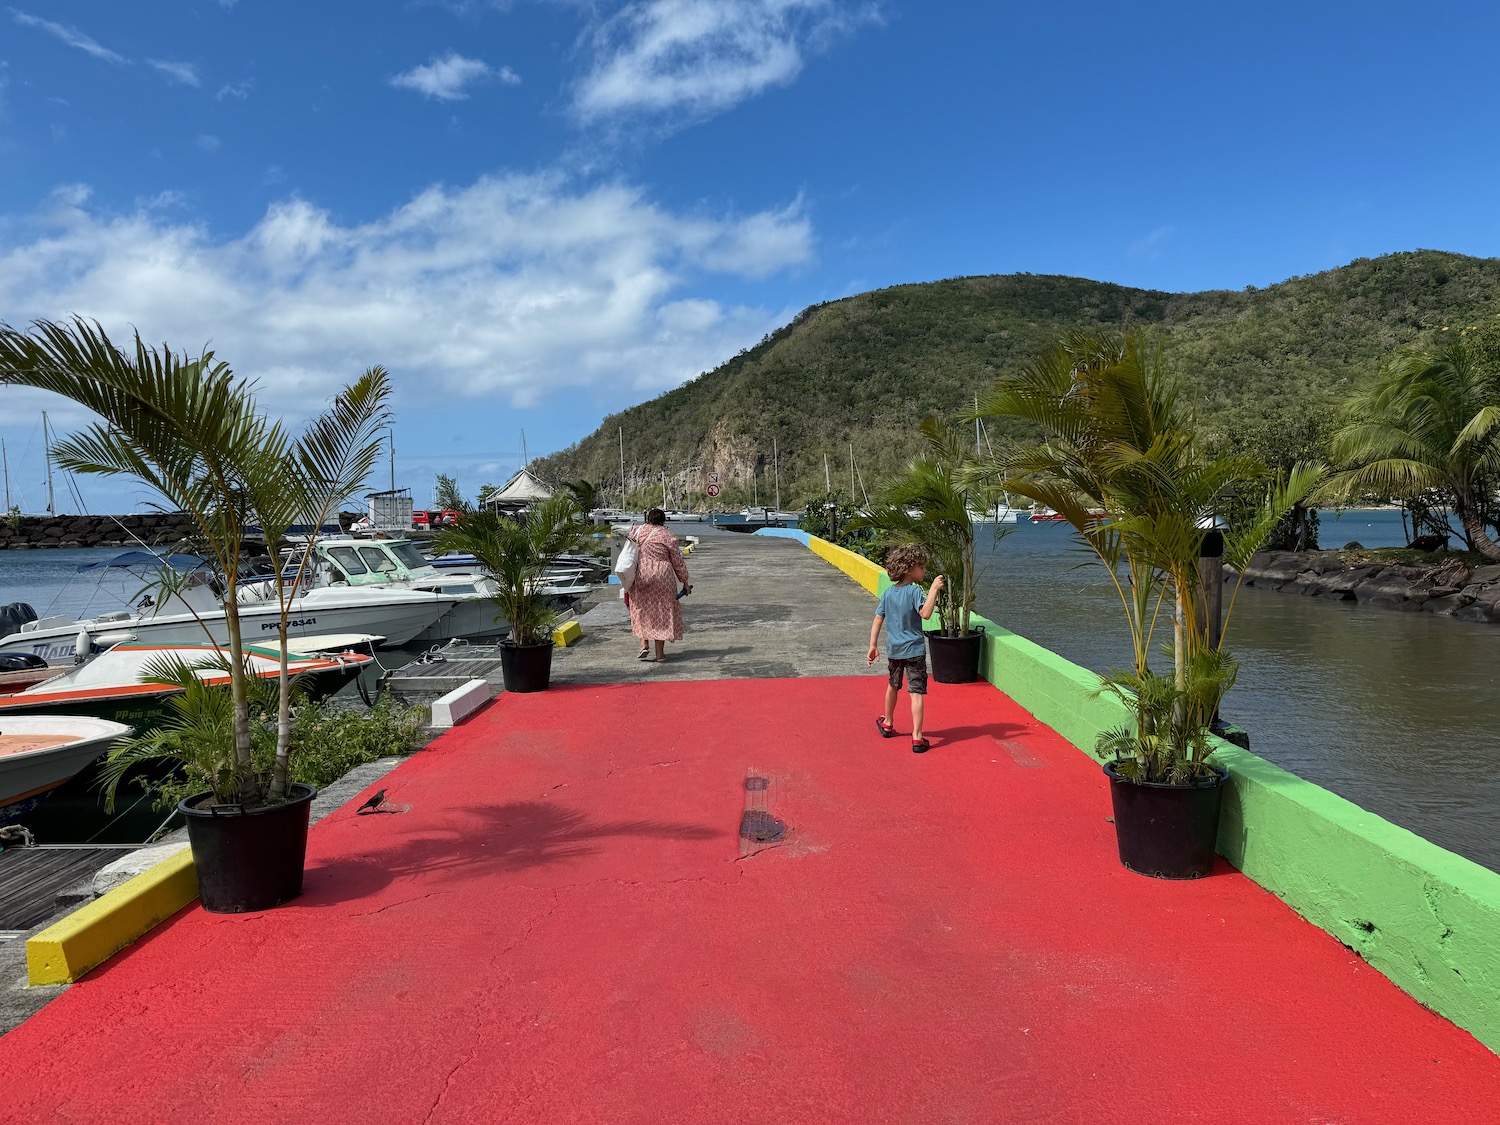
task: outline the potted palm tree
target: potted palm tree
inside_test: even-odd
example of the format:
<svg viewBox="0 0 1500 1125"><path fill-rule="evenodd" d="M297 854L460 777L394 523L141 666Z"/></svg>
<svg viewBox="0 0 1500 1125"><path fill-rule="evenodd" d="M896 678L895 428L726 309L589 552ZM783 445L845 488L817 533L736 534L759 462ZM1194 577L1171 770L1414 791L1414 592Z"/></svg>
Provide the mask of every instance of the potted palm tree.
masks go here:
<svg viewBox="0 0 1500 1125"><path fill-rule="evenodd" d="M868 514L855 520L850 527L869 527L882 531L889 542L921 545L945 580L937 605L939 628L928 634L933 678L942 683L968 683L979 679L984 627L970 623L977 595L976 536L970 510L970 489L965 481L974 459L951 427L931 417L920 424L926 448L902 474L887 483L878 494ZM997 537L1012 531L996 529Z"/></svg>
<svg viewBox="0 0 1500 1125"><path fill-rule="evenodd" d="M387 422L388 374L377 366L351 385L298 436L260 412L252 383L238 378L208 350L195 358L146 345L136 333L131 350L118 348L96 323L77 318L65 325L39 320L28 334L0 325L0 381L56 392L92 411L101 420L53 447L54 460L70 472L137 479L191 519L198 545L215 563L228 646L227 728L210 717L190 756L208 788L179 804L188 824L202 904L209 911L229 913L269 908L300 894L312 789L289 781L292 681L288 674L287 630L301 576L277 576L281 673L275 694L276 730L268 768L259 768L254 745L261 735L251 717L252 680L242 660L239 596L248 521L258 519L270 544L278 543L292 523L307 519L318 528L364 483L381 449L379 431Z"/></svg>
<svg viewBox="0 0 1500 1125"><path fill-rule="evenodd" d="M435 551L470 553L496 580L499 590L493 598L500 616L508 622L510 635L501 645L502 676L506 692L536 692L549 687L554 643L551 635L558 616L541 589L545 568L560 555L585 543L590 530L572 494L560 494L531 505L525 513L513 518L486 511L474 513L458 526L444 529L435 540Z"/></svg>
<svg viewBox="0 0 1500 1125"><path fill-rule="evenodd" d="M1219 510L1233 494L1254 491L1261 497L1251 518L1224 533L1223 558L1239 571L1287 511L1318 484L1321 467L1301 464L1282 477L1271 477L1253 457L1211 457L1198 439L1191 415L1179 402L1177 385L1162 369L1159 352L1138 329L1113 337L1074 332L1014 373L998 380L979 411L1028 422L1041 436L1009 448L984 469L1005 488L1058 511L1110 577L1129 625L1133 666L1101 677L1101 691L1115 695L1131 710L1132 723L1100 734L1095 750L1107 759L1121 862L1131 870L1162 878L1194 878L1210 873L1226 772L1214 763L1210 725L1235 677L1238 665L1222 644L1236 599L1231 595L1222 628L1208 622L1200 557ZM1158 629L1170 630L1171 673L1162 676L1149 665Z"/></svg>

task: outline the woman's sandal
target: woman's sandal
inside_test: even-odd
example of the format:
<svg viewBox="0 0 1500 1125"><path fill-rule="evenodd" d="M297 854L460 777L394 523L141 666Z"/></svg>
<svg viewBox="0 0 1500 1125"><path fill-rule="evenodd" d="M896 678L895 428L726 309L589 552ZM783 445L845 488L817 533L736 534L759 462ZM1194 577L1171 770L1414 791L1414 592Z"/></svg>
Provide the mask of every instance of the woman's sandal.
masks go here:
<svg viewBox="0 0 1500 1125"><path fill-rule="evenodd" d="M876 719L878 729L883 737L887 738L894 737L897 732L893 725L888 725L882 715Z"/></svg>
<svg viewBox="0 0 1500 1125"><path fill-rule="evenodd" d="M912 741L912 752L918 754L927 752L930 748L930 742L925 738Z"/></svg>
<svg viewBox="0 0 1500 1125"><path fill-rule="evenodd" d="M648 659L649 653L649 649L643 649L638 652L637 659L640 660L644 660Z"/></svg>

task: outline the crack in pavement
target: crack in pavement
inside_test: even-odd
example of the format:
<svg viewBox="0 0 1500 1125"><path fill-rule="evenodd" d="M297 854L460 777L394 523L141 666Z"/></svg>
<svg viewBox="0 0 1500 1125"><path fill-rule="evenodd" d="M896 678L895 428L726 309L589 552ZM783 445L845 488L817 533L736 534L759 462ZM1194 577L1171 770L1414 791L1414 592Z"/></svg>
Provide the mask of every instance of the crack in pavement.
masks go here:
<svg viewBox="0 0 1500 1125"><path fill-rule="evenodd" d="M553 902L551 907L528 922L524 931L515 941L491 954L489 961L493 982L489 987L477 994L472 1005L473 1041L467 1052L446 1074L442 1086L423 1120L425 1125L434 1119L453 1085L459 1072L477 1056L481 1047L485 1025L482 1015L494 997L509 980L493 979L493 975L502 959L529 940L537 927L555 914L562 906L557 890L553 888Z"/></svg>

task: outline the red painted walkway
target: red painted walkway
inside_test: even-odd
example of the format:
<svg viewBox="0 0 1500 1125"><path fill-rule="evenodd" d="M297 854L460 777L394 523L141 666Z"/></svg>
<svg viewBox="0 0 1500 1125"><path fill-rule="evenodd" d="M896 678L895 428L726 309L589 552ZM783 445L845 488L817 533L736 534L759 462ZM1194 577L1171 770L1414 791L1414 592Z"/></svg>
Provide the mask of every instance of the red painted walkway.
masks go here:
<svg viewBox="0 0 1500 1125"><path fill-rule="evenodd" d="M545 1122L1500 1122L1500 1060L1233 871L1192 885L1143 880L1117 866L1102 776L1085 758L985 684L933 691L933 752L921 758L874 732L880 681L799 679L563 688L537 696L509 696L390 775L385 787L404 815L353 816L353 803L313 829L306 896L258 917L217 918L192 908L0 1040L0 1118L6 1121ZM738 836L748 770L770 778L765 805L792 828L782 845L744 857Z"/></svg>

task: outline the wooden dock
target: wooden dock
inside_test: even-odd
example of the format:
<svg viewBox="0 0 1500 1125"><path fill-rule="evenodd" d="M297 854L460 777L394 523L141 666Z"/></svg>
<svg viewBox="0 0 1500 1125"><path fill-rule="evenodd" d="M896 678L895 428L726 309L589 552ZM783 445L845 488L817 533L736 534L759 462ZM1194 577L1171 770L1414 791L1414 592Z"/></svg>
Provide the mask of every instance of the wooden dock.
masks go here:
<svg viewBox="0 0 1500 1125"><path fill-rule="evenodd" d="M70 886L88 880L108 863L136 849L139 845L44 845L32 847L6 847L0 854L0 941L16 938L55 914L60 907L59 896Z"/></svg>
<svg viewBox="0 0 1500 1125"><path fill-rule="evenodd" d="M442 695L474 679L483 679L498 684L501 676L500 646L496 645L463 645L431 651L420 656L408 664L387 674L382 679L383 686L395 691Z"/></svg>

